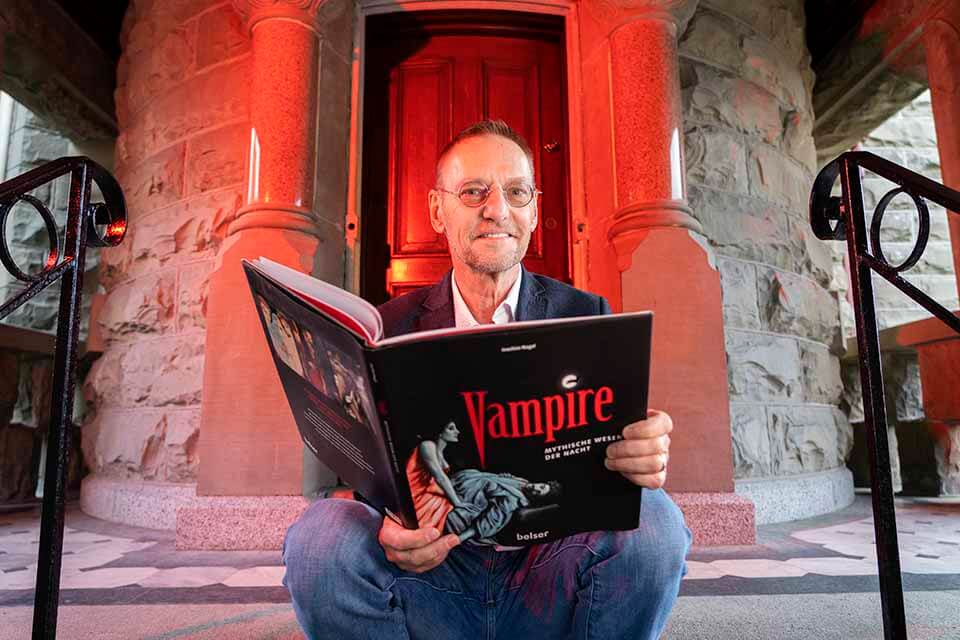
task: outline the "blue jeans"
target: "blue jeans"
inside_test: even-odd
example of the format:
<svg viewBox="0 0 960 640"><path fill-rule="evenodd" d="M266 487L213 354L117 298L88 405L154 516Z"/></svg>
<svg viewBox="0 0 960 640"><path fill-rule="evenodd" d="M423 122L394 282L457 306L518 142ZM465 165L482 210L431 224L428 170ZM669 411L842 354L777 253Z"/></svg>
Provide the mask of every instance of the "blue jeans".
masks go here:
<svg viewBox="0 0 960 640"><path fill-rule="evenodd" d="M583 640L658 639L677 597L691 538L680 511L664 491L644 490L639 528L634 531L585 533L518 551L499 551L466 543L453 549L441 565L422 574L408 573L387 561L377 538L383 517L362 503L331 499L317 500L287 532L282 556L287 569L283 584L290 590L297 619L309 639L443 640L468 639L574 638Z"/></svg>

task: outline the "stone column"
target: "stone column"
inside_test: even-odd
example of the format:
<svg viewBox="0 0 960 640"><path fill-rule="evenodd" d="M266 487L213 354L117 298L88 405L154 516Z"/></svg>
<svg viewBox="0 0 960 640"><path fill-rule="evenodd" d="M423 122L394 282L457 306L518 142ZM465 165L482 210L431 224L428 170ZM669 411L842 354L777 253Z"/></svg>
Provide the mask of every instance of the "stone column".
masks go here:
<svg viewBox="0 0 960 640"><path fill-rule="evenodd" d="M960 191L960 79L956 74L956 67L960 62L960 32L954 24L941 18L926 23L924 30L924 43L926 50L927 72L941 164L941 174L945 185ZM953 252L954 272L960 276L960 212L947 213ZM960 277L958 277L958 295L960 295Z"/></svg>
<svg viewBox="0 0 960 640"><path fill-rule="evenodd" d="M916 348L919 359L924 411L935 442L935 451L942 495L960 495L960 396L956 391L956 382L960 373L960 336L938 319L930 318L903 326L898 333L898 343ZM946 186L960 190L960 83L956 76L956 66L960 61L960 31L956 26L959 16L952 16L948 19L940 18L928 21L924 26L924 39L928 75L943 181ZM947 212L955 270L960 275L960 214Z"/></svg>
<svg viewBox="0 0 960 640"><path fill-rule="evenodd" d="M230 227L210 280L200 436L200 461L197 496L248 496L241 499L210 499L205 504L177 509L178 546L250 548L275 546L282 531L305 505L301 494L302 446L264 337L240 263L241 259L263 256L308 273L313 272L322 237L322 223L315 211L315 201L321 41L319 11L323 0L297 1L234 0L234 4L251 33L253 60L245 203ZM226 531L247 520L252 525L247 532ZM276 524L277 531L264 531L266 523Z"/></svg>
<svg viewBox="0 0 960 640"><path fill-rule="evenodd" d="M651 309L655 312L650 398L650 406L670 412L676 426L672 435L671 470L666 486L684 510L699 544L754 542L753 503L734 494L732 451L720 281L719 274L698 222L690 215L685 192L677 35L697 4L665 0L661 2L621 2L619 15L613 20L607 38L610 93L613 211L605 236L615 252L623 312Z"/></svg>

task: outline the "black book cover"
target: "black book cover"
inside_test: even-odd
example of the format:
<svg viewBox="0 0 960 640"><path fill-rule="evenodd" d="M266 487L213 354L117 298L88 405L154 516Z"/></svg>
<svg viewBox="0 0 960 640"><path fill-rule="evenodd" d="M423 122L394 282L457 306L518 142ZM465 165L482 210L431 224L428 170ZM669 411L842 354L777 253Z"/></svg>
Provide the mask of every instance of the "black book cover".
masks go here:
<svg viewBox="0 0 960 640"><path fill-rule="evenodd" d="M407 527L432 526L482 544L517 546L546 542L582 531L634 529L638 523L642 490L603 465L607 445L621 438L622 427L646 416L652 314L638 313L504 325L466 332L416 335L371 345L283 286L247 266L247 273L283 384L303 440L311 450L375 507L399 518Z"/></svg>

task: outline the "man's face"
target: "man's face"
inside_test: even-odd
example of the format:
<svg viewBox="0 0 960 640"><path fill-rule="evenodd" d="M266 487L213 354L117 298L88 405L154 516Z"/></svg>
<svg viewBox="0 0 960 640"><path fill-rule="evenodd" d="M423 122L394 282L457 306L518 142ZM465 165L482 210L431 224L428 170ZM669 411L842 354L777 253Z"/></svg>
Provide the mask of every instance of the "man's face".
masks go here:
<svg viewBox="0 0 960 640"><path fill-rule="evenodd" d="M478 273L491 274L507 271L519 263L526 253L531 235L537 224L537 203L534 197L527 206L513 207L505 199L502 189L519 181L533 186L532 168L522 149L512 141L495 135L486 135L463 140L449 152L440 169L440 187L454 194L433 189L429 196L431 224L436 232L446 234L452 261ZM490 187L488 200L478 207L469 207L463 204L456 195L462 188L474 184Z"/></svg>

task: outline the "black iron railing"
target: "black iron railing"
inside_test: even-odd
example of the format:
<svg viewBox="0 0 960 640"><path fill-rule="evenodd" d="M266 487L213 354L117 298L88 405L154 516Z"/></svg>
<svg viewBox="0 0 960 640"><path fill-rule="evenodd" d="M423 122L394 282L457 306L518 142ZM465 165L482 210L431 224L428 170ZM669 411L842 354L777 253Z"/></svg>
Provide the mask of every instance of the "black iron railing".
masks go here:
<svg viewBox="0 0 960 640"><path fill-rule="evenodd" d="M86 157L68 157L53 161L0 184L0 261L8 272L27 285L22 291L0 307L0 321L58 279L61 284L59 304L51 414L47 434L47 454L44 475L44 489L33 624L33 638L55 638L56 633L64 523L64 507L69 453L71 448L73 399L76 379L77 351L85 254L88 246L105 247L119 245L125 234L127 222L124 198L118 183L104 168ZM19 201L26 203L35 209L43 219L50 244L50 252L42 271L32 274L23 272L11 256L6 230L8 218ZM64 240L61 244L54 217L43 202L28 193L67 174L71 176ZM94 181L104 196L105 203L91 203L91 191Z"/></svg>
<svg viewBox="0 0 960 640"><path fill-rule="evenodd" d="M899 275L912 268L921 257L929 239L930 221L926 200L942 205L952 214L960 210L960 193L884 159L866 152L848 152L838 157L822 169L815 180L810 199L810 220L814 232L821 240L847 240L851 286L855 314L866 432L870 466L872 500L883 620L885 638L901 640L907 637L887 434L887 425L875 304L871 273L875 272L960 334L960 319ZM892 200L902 193L914 200L919 221L916 243L910 255L900 264L894 265L888 261L881 248L881 226L885 210ZM868 231L864 209L860 170L865 169L898 185L883 196L876 205ZM841 184L841 197L831 195L838 176Z"/></svg>

